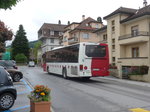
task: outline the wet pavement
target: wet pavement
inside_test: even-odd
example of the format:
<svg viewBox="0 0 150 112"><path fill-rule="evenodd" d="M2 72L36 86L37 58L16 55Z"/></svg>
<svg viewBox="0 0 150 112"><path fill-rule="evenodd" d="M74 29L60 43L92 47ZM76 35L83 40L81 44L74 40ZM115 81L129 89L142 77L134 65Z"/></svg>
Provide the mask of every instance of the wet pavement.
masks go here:
<svg viewBox="0 0 150 112"><path fill-rule="evenodd" d="M29 112L30 110L30 102L27 96L32 90L32 89L28 82L24 79L23 79L19 82L14 82L14 86L16 87L17 91L17 98L13 106L10 110L4 111L1 112Z"/></svg>

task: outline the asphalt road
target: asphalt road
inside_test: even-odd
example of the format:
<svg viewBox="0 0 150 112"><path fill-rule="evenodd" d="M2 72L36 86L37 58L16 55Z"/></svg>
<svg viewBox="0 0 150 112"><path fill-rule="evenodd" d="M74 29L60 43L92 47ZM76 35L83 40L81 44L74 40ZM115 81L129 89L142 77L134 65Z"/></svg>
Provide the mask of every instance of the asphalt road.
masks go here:
<svg viewBox="0 0 150 112"><path fill-rule="evenodd" d="M47 74L49 73L43 72L43 70L39 67L27 67L23 66L18 68L24 73L24 77L34 86L38 84L47 85L50 89L51 87L51 95L52 107L55 112L130 112L129 109L137 108L150 109L150 88L148 87L140 86L132 84L124 83L116 81L113 81L101 78L92 78L88 81L84 81L80 79L71 79L67 80L57 75Z"/></svg>

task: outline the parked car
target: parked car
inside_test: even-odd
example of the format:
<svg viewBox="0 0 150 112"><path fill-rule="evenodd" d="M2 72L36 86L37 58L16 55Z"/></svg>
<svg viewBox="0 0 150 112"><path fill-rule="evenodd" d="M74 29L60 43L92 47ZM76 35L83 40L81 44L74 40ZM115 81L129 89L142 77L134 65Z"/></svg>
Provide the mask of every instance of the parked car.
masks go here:
<svg viewBox="0 0 150 112"><path fill-rule="evenodd" d="M19 82L21 78L22 80L23 76L23 75L21 71L17 70L17 67L13 64L15 63L11 63L13 62L11 61L0 60L0 66L3 66L7 71L8 73L9 71L10 75L12 78L14 82Z"/></svg>
<svg viewBox="0 0 150 112"><path fill-rule="evenodd" d="M35 62L33 61L29 61L29 62L28 66L31 67L35 67Z"/></svg>
<svg viewBox="0 0 150 112"><path fill-rule="evenodd" d="M21 71L14 69L7 69L6 69L8 73L9 71L9 73L12 78L14 82L19 82L23 77L23 75Z"/></svg>
<svg viewBox="0 0 150 112"><path fill-rule="evenodd" d="M16 62L13 60L0 60L0 66L2 66L7 69L9 68L13 69L11 68L18 69L17 65L16 67Z"/></svg>
<svg viewBox="0 0 150 112"><path fill-rule="evenodd" d="M7 110L12 107L17 97L17 93L16 89L13 85L12 79L9 73L2 67L0 67L0 111L3 110Z"/></svg>

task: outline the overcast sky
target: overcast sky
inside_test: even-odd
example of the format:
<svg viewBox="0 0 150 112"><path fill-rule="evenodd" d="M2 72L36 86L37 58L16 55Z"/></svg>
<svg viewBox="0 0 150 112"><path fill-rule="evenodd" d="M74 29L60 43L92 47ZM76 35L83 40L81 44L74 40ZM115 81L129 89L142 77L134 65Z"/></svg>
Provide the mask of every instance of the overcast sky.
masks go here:
<svg viewBox="0 0 150 112"><path fill-rule="evenodd" d="M20 24L22 24L27 34L27 37L29 41L37 40L38 39L37 32L39 30L43 23L52 23L57 24L60 19L62 24L67 24L68 21L73 22L81 22L82 18L82 15L85 15L86 19L88 17L95 19L100 16L102 18L122 6L123 7L138 9L139 7L142 8L143 6L143 0L22 0L22 1L18 3L15 7L12 7L12 10L6 9L8 10L0 10L0 20L4 22L7 26L11 28L15 35L18 28ZM150 0L147 0L148 4L150 3ZM104 19L104 24L106 24L106 22Z"/></svg>

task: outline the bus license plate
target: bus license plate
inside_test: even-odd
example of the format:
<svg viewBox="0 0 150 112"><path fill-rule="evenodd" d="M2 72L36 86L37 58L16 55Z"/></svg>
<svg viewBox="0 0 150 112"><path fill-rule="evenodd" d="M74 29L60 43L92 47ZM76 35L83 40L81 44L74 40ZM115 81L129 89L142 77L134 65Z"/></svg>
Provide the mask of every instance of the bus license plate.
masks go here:
<svg viewBox="0 0 150 112"><path fill-rule="evenodd" d="M93 71L99 71L101 69L93 69Z"/></svg>

